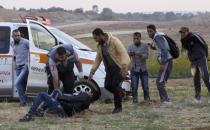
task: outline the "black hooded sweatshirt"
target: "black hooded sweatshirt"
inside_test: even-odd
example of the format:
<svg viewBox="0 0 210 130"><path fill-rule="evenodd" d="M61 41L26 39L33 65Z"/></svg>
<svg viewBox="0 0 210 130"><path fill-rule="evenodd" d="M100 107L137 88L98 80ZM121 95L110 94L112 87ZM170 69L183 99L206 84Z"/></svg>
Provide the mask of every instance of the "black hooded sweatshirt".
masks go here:
<svg viewBox="0 0 210 130"><path fill-rule="evenodd" d="M190 34L186 37L182 39L181 38L182 47L188 51L188 57L192 64L195 63L195 64L200 62L203 58L207 58L208 56L208 46L202 37L195 33L188 33Z"/></svg>

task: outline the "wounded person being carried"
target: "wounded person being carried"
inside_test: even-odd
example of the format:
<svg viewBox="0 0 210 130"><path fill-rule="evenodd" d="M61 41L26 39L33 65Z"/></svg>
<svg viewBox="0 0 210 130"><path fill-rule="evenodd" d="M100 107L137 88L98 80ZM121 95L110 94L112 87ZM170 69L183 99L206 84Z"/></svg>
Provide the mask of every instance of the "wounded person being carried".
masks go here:
<svg viewBox="0 0 210 130"><path fill-rule="evenodd" d="M61 93L59 89L55 89L50 96L48 94L44 92L40 92L36 98L33 104L28 112L23 118L19 119L21 122L34 120L34 118L32 117L37 116L42 117L46 111L56 115L60 117L72 116L77 113L79 113L79 112L89 108L90 103L92 102L92 98L93 94L91 93L79 93L79 94L74 96L72 95L66 95ZM39 108L39 107L42 103L43 101L43 105Z"/></svg>

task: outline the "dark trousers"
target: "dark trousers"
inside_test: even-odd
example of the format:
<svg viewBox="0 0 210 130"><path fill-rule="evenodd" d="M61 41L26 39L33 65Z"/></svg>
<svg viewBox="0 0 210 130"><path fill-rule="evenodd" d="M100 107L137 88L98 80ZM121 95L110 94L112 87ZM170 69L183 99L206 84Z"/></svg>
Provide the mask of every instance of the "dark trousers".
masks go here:
<svg viewBox="0 0 210 130"><path fill-rule="evenodd" d="M199 100L200 100L201 87L200 78L200 73L201 75L203 80L209 92L210 92L210 82L208 70L208 65L207 58L203 58L200 62L199 60L199 63L195 64L192 64L191 67L191 72L193 77L195 89L195 98Z"/></svg>
<svg viewBox="0 0 210 130"><path fill-rule="evenodd" d="M148 79L148 72L147 70L143 72L140 70L139 72L131 71L131 78L132 90L132 94L134 99L138 99L138 93L139 79L141 79L141 83L144 95L144 100L149 100L150 98L149 94Z"/></svg>
<svg viewBox="0 0 210 130"><path fill-rule="evenodd" d="M64 87L63 93L65 93L72 94L73 92L73 88L75 80L75 76L73 70L72 72L70 71L66 71L63 73L59 73L59 80L61 80L63 84L63 89ZM48 78L47 82L48 86L48 94L51 94L54 89L53 80L52 74L51 73L49 67L46 67L47 76Z"/></svg>
<svg viewBox="0 0 210 130"><path fill-rule="evenodd" d="M156 84L159 92L161 102L168 101L169 101L168 95L165 87L165 84L169 77L172 70L173 64L173 60L169 60L165 65L165 69L162 73L162 71L159 71L158 76L156 80Z"/></svg>
<svg viewBox="0 0 210 130"><path fill-rule="evenodd" d="M108 67L109 69L106 73L105 84L105 88L109 91L114 94L114 102L115 108L122 108L122 90L121 86L123 79L120 73L120 69L117 67Z"/></svg>

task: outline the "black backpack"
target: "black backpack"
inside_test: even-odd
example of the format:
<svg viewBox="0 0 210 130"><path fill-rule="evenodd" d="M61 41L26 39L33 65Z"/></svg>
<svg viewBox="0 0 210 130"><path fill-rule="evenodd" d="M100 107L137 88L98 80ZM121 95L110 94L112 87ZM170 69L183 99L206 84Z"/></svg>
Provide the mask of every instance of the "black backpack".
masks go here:
<svg viewBox="0 0 210 130"><path fill-rule="evenodd" d="M170 50L170 54L172 55L173 59L175 59L179 57L179 49L175 41L171 38L166 35L164 35L164 36L168 43Z"/></svg>

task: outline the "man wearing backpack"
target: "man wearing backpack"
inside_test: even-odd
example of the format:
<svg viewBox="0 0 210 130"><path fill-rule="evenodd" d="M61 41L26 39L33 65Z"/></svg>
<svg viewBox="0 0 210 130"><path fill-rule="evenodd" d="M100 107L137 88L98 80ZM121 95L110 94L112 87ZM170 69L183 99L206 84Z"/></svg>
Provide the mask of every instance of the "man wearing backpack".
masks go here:
<svg viewBox="0 0 210 130"><path fill-rule="evenodd" d="M191 63L191 70L194 82L195 90L195 98L192 103L195 104L199 104L201 103L200 98L201 89L200 78L200 73L206 86L209 92L210 92L210 85L208 69L208 60L207 62L208 54L208 46L202 37L195 33L189 32L189 28L187 27L181 27L180 31L179 32L181 36L181 39L182 47L188 51L188 57ZM210 101L209 102L210 104Z"/></svg>
<svg viewBox="0 0 210 130"><path fill-rule="evenodd" d="M170 49L167 41L163 33L157 32L156 29L155 25L148 25L147 27L147 31L150 38L154 40L155 46L154 46L150 43L148 43L151 49L156 50L157 50L158 54L157 59L160 65L160 67L158 75L156 80L156 84L159 92L161 102L165 104L169 104L170 106L171 102L169 100L167 92L165 88L165 84L171 72L173 64L173 58L171 54L170 53Z"/></svg>

